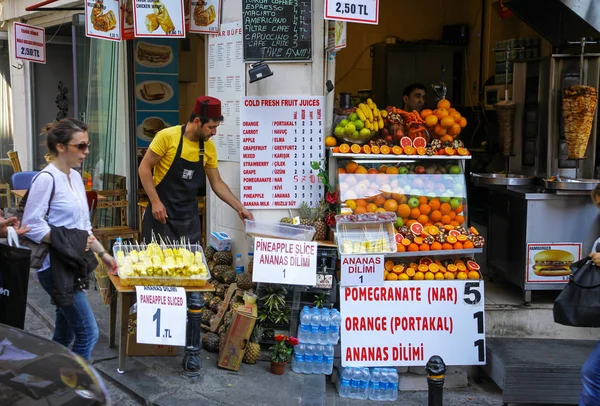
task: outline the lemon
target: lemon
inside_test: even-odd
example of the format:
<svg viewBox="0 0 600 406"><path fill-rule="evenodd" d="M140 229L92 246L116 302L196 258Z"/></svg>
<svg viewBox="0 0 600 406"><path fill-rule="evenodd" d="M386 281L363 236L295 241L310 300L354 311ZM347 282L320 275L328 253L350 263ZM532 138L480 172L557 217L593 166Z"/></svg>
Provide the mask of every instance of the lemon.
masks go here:
<svg viewBox="0 0 600 406"><path fill-rule="evenodd" d="M401 273L403 274L400 274L398 279L401 280L409 280L409 276L405 273Z"/></svg>
<svg viewBox="0 0 600 406"><path fill-rule="evenodd" d="M434 280L434 278L435 278L433 273L428 271L428 272L425 273L425 280Z"/></svg>

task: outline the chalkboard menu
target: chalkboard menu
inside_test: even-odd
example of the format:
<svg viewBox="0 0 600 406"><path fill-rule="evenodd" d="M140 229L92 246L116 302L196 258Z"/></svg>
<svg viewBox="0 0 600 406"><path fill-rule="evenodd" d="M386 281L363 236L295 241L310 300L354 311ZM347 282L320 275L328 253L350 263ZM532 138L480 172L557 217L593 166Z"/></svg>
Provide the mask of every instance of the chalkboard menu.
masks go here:
<svg viewBox="0 0 600 406"><path fill-rule="evenodd" d="M311 34L312 24L311 17L312 7L311 0L243 0L243 33L244 61L307 61L311 59L312 53L312 39Z"/></svg>

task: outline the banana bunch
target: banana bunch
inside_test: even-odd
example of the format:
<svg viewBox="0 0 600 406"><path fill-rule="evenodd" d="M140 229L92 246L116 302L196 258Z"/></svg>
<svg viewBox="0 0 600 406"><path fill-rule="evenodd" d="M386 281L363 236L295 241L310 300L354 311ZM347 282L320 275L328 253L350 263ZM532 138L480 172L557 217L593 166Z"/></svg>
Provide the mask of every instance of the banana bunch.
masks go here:
<svg viewBox="0 0 600 406"><path fill-rule="evenodd" d="M183 278L205 278L208 273L201 251L196 251L195 253L184 247L168 247L162 248L156 243L151 243L144 249L133 250L126 252L121 250L117 252L116 259L120 268L120 275L125 278L130 277L160 277Z"/></svg>
<svg viewBox="0 0 600 406"><path fill-rule="evenodd" d="M370 98L364 103L360 103L356 111L358 115L359 119L363 121L366 128L372 131L376 132L384 128L384 121L383 119L387 117L387 111L378 109L376 104Z"/></svg>

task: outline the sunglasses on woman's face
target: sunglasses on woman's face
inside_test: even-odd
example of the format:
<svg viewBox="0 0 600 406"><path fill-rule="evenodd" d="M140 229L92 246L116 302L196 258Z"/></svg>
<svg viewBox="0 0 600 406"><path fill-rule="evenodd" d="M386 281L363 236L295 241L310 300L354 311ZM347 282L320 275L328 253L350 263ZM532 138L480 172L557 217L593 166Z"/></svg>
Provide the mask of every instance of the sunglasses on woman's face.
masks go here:
<svg viewBox="0 0 600 406"><path fill-rule="evenodd" d="M89 143L80 143L76 144L66 144L70 146L75 146L78 150L83 151L84 151L90 148L91 146L91 144Z"/></svg>

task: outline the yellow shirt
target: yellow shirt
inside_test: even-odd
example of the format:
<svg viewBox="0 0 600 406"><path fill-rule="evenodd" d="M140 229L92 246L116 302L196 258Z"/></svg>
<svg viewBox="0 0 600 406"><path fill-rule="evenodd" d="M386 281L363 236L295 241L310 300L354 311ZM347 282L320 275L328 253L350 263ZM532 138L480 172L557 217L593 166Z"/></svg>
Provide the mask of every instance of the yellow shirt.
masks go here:
<svg viewBox="0 0 600 406"><path fill-rule="evenodd" d="M181 137L181 125L177 125L159 131L154 138L149 147L156 154L163 157L154 168L153 177L155 187L159 184L165 176L174 160ZM184 137L181 156L184 159L191 162L198 162L200 158L200 153L199 142L194 142ZM216 147L212 140L209 140L204 143L204 164L205 168L217 168L218 166Z"/></svg>

